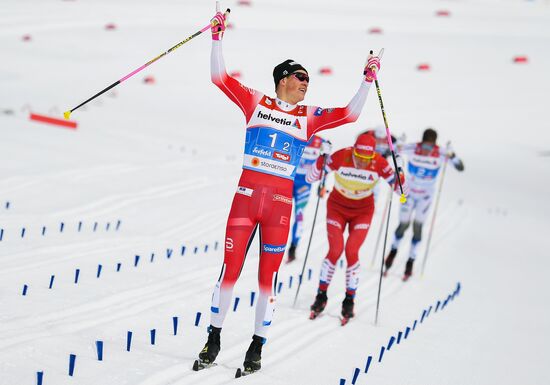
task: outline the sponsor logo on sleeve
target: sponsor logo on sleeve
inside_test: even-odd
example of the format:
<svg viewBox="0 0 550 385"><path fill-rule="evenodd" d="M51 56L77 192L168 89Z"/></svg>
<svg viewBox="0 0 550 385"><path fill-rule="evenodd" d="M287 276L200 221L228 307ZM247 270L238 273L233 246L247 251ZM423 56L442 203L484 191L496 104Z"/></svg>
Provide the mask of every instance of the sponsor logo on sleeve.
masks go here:
<svg viewBox="0 0 550 385"><path fill-rule="evenodd" d="M318 107L314 113L314 116L321 116L324 110L320 107Z"/></svg>

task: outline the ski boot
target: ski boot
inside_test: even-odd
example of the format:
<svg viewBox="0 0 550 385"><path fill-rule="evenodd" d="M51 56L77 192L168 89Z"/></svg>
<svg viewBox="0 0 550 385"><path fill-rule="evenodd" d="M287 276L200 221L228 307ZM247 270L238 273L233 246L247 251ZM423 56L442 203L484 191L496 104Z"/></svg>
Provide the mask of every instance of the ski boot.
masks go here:
<svg viewBox="0 0 550 385"><path fill-rule="evenodd" d="M388 273L388 271L391 267L397 253L397 249L392 248L390 252L386 258L385 263L384 277L386 277Z"/></svg>
<svg viewBox="0 0 550 385"><path fill-rule="evenodd" d="M327 297L326 291L319 289L316 297L314 302L311 306L310 309L311 309L310 318L312 320L316 318L323 311L326 306L328 298Z"/></svg>
<svg viewBox="0 0 550 385"><path fill-rule="evenodd" d="M210 326L208 329L208 339L203 349L199 354L199 359L194 361L193 368L194 371L198 371L214 365L214 362L221 348L221 344L220 339L221 328Z"/></svg>
<svg viewBox="0 0 550 385"><path fill-rule="evenodd" d="M237 378L251 374L261 369L261 357L262 347L265 340L264 338L256 335L252 336L252 341L247 352L246 351L245 359L243 363L243 370L240 368L238 368L235 376Z"/></svg>
<svg viewBox="0 0 550 385"><path fill-rule="evenodd" d="M342 304L341 316L342 314L341 323L342 326L346 325L349 321L350 319L354 317L354 311L353 313L354 305L354 300L352 296L346 294L346 296Z"/></svg>
<svg viewBox="0 0 550 385"><path fill-rule="evenodd" d="M288 255L287 263L289 263L293 262L296 258L296 245L292 244L291 244L289 248Z"/></svg>
<svg viewBox="0 0 550 385"><path fill-rule="evenodd" d="M414 262L414 259L409 258L406 263L405 274L404 272L403 281L406 282L412 275L413 266Z"/></svg>

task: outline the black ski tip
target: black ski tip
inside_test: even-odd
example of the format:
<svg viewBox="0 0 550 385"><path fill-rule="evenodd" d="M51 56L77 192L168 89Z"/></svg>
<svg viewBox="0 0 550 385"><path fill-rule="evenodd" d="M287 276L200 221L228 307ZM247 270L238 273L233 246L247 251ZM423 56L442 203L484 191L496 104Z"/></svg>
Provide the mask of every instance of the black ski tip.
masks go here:
<svg viewBox="0 0 550 385"><path fill-rule="evenodd" d="M236 371L235 378L240 378L242 375L241 367L240 369L239 367Z"/></svg>
<svg viewBox="0 0 550 385"><path fill-rule="evenodd" d="M192 368L194 372L195 371L198 371L199 369L199 361L197 360L195 360Z"/></svg>
<svg viewBox="0 0 550 385"><path fill-rule="evenodd" d="M230 13L231 12L230 8L227 8L226 11L226 13Z"/></svg>
<svg viewBox="0 0 550 385"><path fill-rule="evenodd" d="M370 50L370 54L373 54L373 50Z"/></svg>

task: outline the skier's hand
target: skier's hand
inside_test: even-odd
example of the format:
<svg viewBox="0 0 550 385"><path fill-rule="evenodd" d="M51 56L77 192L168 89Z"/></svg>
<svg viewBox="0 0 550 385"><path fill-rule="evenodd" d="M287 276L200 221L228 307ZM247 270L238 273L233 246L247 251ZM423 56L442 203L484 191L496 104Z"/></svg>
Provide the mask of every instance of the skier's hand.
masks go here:
<svg viewBox="0 0 550 385"><path fill-rule="evenodd" d="M211 29L212 39L215 40L222 40L223 34L225 32L226 26L226 14L222 13L218 11L215 15L211 20Z"/></svg>
<svg viewBox="0 0 550 385"><path fill-rule="evenodd" d="M371 54L369 54L367 62L367 66L366 64L363 74L365 75L365 80L369 83L370 83L376 79L377 73L380 69L380 60L378 56L375 56Z"/></svg>
<svg viewBox="0 0 550 385"><path fill-rule="evenodd" d="M319 189L319 194L318 194L320 198L324 198L325 196L328 192L328 190L324 187L323 187Z"/></svg>
<svg viewBox="0 0 550 385"><path fill-rule="evenodd" d="M320 153L322 155L327 155L331 153L332 149L332 144L330 141L326 140L321 144Z"/></svg>

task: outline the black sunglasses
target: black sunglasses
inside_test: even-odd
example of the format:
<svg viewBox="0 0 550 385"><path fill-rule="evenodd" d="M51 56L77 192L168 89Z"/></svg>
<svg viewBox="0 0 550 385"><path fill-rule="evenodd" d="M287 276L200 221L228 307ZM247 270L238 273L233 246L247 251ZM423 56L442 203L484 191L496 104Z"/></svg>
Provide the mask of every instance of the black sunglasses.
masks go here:
<svg viewBox="0 0 550 385"><path fill-rule="evenodd" d="M294 72L296 73L292 73L291 75L298 79L298 80L302 82L303 81L307 81L305 82L309 83L309 76L307 74L299 72Z"/></svg>

